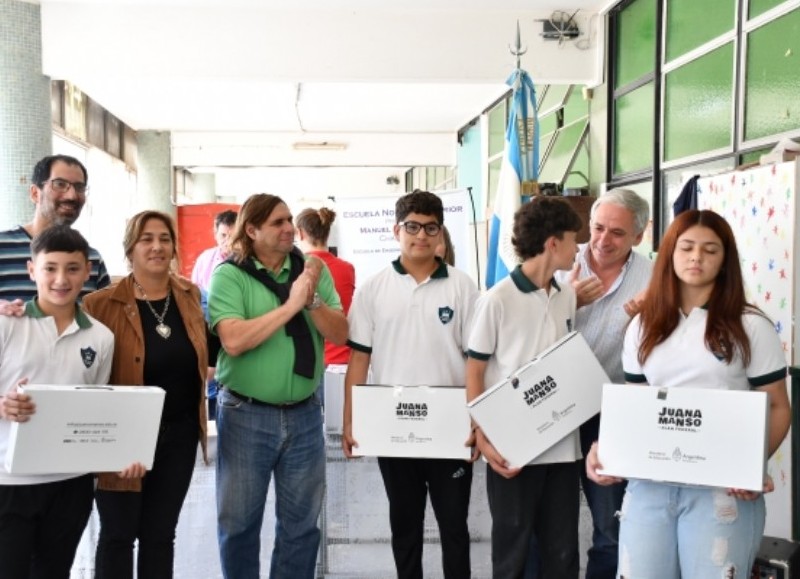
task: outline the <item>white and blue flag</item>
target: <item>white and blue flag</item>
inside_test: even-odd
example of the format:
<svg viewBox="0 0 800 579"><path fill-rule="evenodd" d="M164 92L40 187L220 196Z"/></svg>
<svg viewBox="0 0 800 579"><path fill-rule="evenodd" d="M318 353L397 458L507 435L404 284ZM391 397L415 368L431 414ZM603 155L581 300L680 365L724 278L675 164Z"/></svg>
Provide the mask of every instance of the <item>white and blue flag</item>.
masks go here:
<svg viewBox="0 0 800 579"><path fill-rule="evenodd" d="M487 262L486 283L488 289L508 275L519 262L511 242L514 213L522 204L521 182L535 180L538 176L538 143L539 133L536 106L536 92L532 81L525 71L517 69L507 79L506 84L513 87L510 113L506 133L505 147L491 221ZM528 128L529 112L534 119L532 135Z"/></svg>

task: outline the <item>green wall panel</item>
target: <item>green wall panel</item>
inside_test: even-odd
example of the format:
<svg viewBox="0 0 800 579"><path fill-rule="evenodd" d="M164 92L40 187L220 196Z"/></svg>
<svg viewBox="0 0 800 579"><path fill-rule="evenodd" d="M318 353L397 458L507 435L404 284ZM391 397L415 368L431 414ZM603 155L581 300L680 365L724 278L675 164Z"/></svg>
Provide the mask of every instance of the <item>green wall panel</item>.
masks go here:
<svg viewBox="0 0 800 579"><path fill-rule="evenodd" d="M772 135L800 128L800 9L797 9L759 28L749 34L747 46L744 138L748 140Z"/></svg>
<svg viewBox="0 0 800 579"><path fill-rule="evenodd" d="M649 73L653 73L655 67L656 17L656 0L637 0L627 7L620 13L616 41L619 48L616 61L617 71L615 88L621 87Z"/></svg>
<svg viewBox="0 0 800 579"><path fill-rule="evenodd" d="M665 83L664 124L664 157L667 161L731 145L734 52L733 43L729 43L667 74Z"/></svg>
<svg viewBox="0 0 800 579"><path fill-rule="evenodd" d="M667 3L666 30L666 48L665 61L669 62L678 57L733 29L735 22L735 14L736 4L735 0L671 0Z"/></svg>
<svg viewBox="0 0 800 579"><path fill-rule="evenodd" d="M538 106L538 111L544 113L556 107L560 107L563 103L563 102L571 85L549 85L544 95L541 99Z"/></svg>
<svg viewBox="0 0 800 579"><path fill-rule="evenodd" d="M583 99L581 87L577 85L573 85L564 108L564 125L570 124L580 119L587 117L589 112L589 103Z"/></svg>
<svg viewBox="0 0 800 579"><path fill-rule="evenodd" d="M615 100L615 115L614 140L615 144L614 159L614 174L622 174L652 167L653 158L654 120L654 84L650 82Z"/></svg>
<svg viewBox="0 0 800 579"><path fill-rule="evenodd" d="M749 0L748 18L751 19L782 3L785 0Z"/></svg>
<svg viewBox="0 0 800 579"><path fill-rule="evenodd" d="M539 116L539 121L540 135L551 133L556 130L557 126L557 117L554 111L553 113L547 115Z"/></svg>

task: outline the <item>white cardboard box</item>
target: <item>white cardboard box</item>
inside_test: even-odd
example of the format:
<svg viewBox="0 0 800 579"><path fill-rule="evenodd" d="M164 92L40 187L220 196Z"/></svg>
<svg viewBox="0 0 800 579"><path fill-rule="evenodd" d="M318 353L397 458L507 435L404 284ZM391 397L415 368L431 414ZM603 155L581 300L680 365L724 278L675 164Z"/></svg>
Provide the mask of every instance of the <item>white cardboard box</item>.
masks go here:
<svg viewBox="0 0 800 579"><path fill-rule="evenodd" d="M353 449L354 455L367 456L469 459L472 450L464 445L470 434L470 420L466 407L466 396L464 386L411 386L357 385L352 388L353 417L352 433L359 446Z"/></svg>
<svg viewBox="0 0 800 579"><path fill-rule="evenodd" d="M518 369L512 376L494 385L469 403L469 413L498 451L514 467L522 467L551 447L599 412L602 386L609 378L584 339L578 332L572 332L538 355L534 360Z"/></svg>
<svg viewBox="0 0 800 579"><path fill-rule="evenodd" d="M37 410L29 422L12 424L5 462L6 471L16 474L74 473L119 471L135 462L142 462L149 470L152 466L165 394L162 388L147 386L27 385L21 389L31 396Z"/></svg>
<svg viewBox="0 0 800 579"><path fill-rule="evenodd" d="M338 434L342 434L343 424L344 386L344 380L347 368L347 365L329 365L326 369L324 375L324 393L325 425L326 431L331 433Z"/></svg>
<svg viewBox="0 0 800 579"><path fill-rule="evenodd" d="M768 419L768 396L765 392L688 388L666 388L613 384L605 384L603 394L598 453L603 469L602 473L619 477L761 491L766 471Z"/></svg>

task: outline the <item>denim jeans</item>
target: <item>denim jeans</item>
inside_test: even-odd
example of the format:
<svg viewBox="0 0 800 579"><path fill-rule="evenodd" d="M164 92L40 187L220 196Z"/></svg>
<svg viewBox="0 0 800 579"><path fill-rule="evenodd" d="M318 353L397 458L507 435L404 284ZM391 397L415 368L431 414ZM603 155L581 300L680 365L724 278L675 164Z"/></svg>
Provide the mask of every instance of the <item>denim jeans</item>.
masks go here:
<svg viewBox="0 0 800 579"><path fill-rule="evenodd" d="M748 577L759 547L764 528L765 510L763 497L750 501L739 500L726 494L726 490L684 486L636 480L630 480L621 510L619 578L654 579L707 579L711 577Z"/></svg>
<svg viewBox="0 0 800 579"><path fill-rule="evenodd" d="M618 513L621 508L626 485L625 483L608 486L600 486L587 478L585 464L582 460L580 469L582 489L591 513L593 526L592 544L589 550L585 579L614 579L617 574L619 527ZM580 438L583 457L587 456L592 444L599 438L600 415L598 414L580 427Z"/></svg>
<svg viewBox="0 0 800 579"><path fill-rule="evenodd" d="M288 409L253 404L234 398L226 388L218 393L217 427L218 431L217 488L218 538L223 576L227 579L259 579L260 534L270 479L275 478L276 531L269 576L273 579L313 579L320 536L317 524L324 494L325 454L321 407L318 397L314 395L307 402Z"/></svg>

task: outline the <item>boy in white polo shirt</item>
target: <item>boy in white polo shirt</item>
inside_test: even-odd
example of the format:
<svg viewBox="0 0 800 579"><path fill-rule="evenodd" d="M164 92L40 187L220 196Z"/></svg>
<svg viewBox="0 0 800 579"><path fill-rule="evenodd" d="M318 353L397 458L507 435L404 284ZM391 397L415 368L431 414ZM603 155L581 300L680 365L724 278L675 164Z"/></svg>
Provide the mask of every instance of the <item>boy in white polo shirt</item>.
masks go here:
<svg viewBox="0 0 800 579"><path fill-rule="evenodd" d="M358 444L352 437L352 386L366 382L368 369L372 364L372 381L377 384L464 386L466 343L471 312L479 289L467 274L449 266L434 254L442 235L443 207L440 197L428 192L416 191L396 201L394 234L400 245L401 256L357 289L348 317L350 326L348 344L352 349L345 381L343 449L347 457L352 457L352 448ZM398 579L418 579L423 576L422 559L425 508L428 493L439 525L444 573L446 579L466 579L470 577L470 550L467 520L472 478L472 463L465 460L379 457L378 461L389 501L393 552Z"/></svg>
<svg viewBox="0 0 800 579"><path fill-rule="evenodd" d="M581 227L581 219L563 199L541 196L525 204L515 213L512 242L521 264L477 301L469 340L466 383L468 401L476 398L487 388L504 379L543 350L571 331L576 309L576 296L570 284L559 285L553 277L555 271L571 269L577 252L576 235ZM577 579L579 570L578 540L579 480L578 460L581 454L576 430L523 468L511 468L480 429L475 428L476 444L487 462L487 491L492 521L492 554L493 576L501 579L522 577L532 536L536 537L540 550L541 568L538 576L550 579Z"/></svg>
<svg viewBox="0 0 800 579"><path fill-rule="evenodd" d="M22 317L0 316L0 461L5 459L12 422L24 423L36 419L34 402L30 396L18 393L15 388L21 383L82 384L105 384L110 376L114 341L112 333L104 326L84 313L75 302L91 272L88 244L81 234L65 225L54 225L32 239L28 270L37 287L37 297L26 304ZM89 474L11 475L0 465L0 574L5 578L67 579L81 535L91 512L93 497L93 476Z"/></svg>

